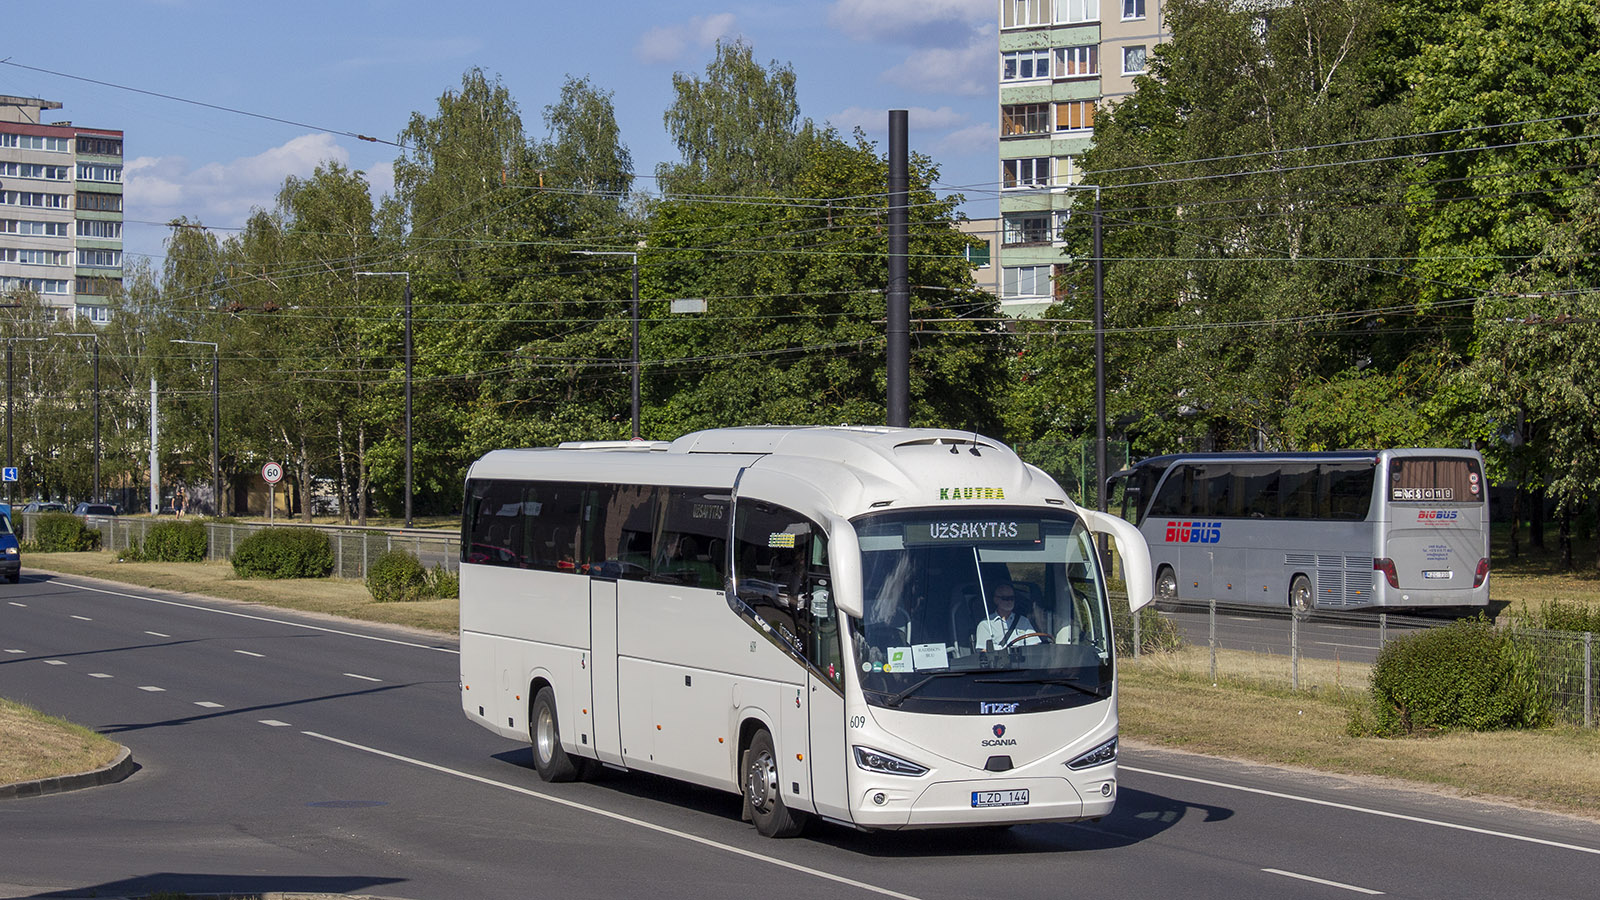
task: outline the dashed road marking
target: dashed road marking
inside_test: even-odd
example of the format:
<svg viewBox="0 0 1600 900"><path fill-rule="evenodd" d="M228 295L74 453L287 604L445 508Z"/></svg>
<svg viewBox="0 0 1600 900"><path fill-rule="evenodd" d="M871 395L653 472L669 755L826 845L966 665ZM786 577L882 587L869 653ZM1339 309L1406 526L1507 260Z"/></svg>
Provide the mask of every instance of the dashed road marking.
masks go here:
<svg viewBox="0 0 1600 900"><path fill-rule="evenodd" d="M383 679L352 673L343 673L345 676L370 682L381 682Z"/></svg>
<svg viewBox="0 0 1600 900"><path fill-rule="evenodd" d="M166 689L158 686L146 685L138 687L140 690L148 692L165 692Z"/></svg>
<svg viewBox="0 0 1600 900"><path fill-rule="evenodd" d="M195 701L194 705L206 708L223 708L223 704L218 703L211 701Z"/></svg>
<svg viewBox="0 0 1600 900"><path fill-rule="evenodd" d="M83 621L93 621L93 619L89 617L74 614L70 617L73 619Z"/></svg>
<svg viewBox="0 0 1600 900"><path fill-rule="evenodd" d="M89 677L101 679L113 678L114 676L110 674L104 673L89 673Z"/></svg>
<svg viewBox="0 0 1600 900"><path fill-rule="evenodd" d="M144 634L163 638L167 638L171 637L171 635L153 631L145 631Z"/></svg>
<svg viewBox="0 0 1600 900"><path fill-rule="evenodd" d="M266 719L264 720L258 720L260 724L266 725L272 727L291 727L290 724L279 720L271 719Z"/></svg>
<svg viewBox="0 0 1600 900"><path fill-rule="evenodd" d="M4 652L10 654L23 654L27 651L20 649L5 649Z"/></svg>
<svg viewBox="0 0 1600 900"><path fill-rule="evenodd" d="M1264 868L1260 871L1300 880L1338 888L1366 895L1383 895L1384 892L1306 875L1273 868Z"/></svg>
<svg viewBox="0 0 1600 900"><path fill-rule="evenodd" d="M45 664L55 666L63 666L69 664L63 660L48 659L44 660Z"/></svg>
<svg viewBox="0 0 1600 900"><path fill-rule="evenodd" d="M27 604L19 602L11 601L10 600L9 605L16 607L23 608L27 608Z"/></svg>
<svg viewBox="0 0 1600 900"><path fill-rule="evenodd" d="M264 654L245 650L239 650L237 649L233 651L238 654L244 655L256 658L264 658Z"/></svg>

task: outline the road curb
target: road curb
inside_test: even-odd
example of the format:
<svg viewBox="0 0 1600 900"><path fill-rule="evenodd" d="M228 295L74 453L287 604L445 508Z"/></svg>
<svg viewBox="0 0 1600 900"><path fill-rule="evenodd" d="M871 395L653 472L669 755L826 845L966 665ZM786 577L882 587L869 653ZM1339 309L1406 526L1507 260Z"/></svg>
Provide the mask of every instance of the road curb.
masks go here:
<svg viewBox="0 0 1600 900"><path fill-rule="evenodd" d="M0 786L0 798L29 797L66 792L120 782L129 776L137 767L127 746L120 746L118 755L114 761L106 766L92 771Z"/></svg>

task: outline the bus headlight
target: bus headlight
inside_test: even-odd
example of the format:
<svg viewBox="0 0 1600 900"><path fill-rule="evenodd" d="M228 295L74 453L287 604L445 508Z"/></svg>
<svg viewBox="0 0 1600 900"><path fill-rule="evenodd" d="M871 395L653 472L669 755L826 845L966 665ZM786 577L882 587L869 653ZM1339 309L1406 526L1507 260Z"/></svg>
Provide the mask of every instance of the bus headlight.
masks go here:
<svg viewBox="0 0 1600 900"><path fill-rule="evenodd" d="M880 751L860 746L854 746L853 750L857 766L868 771L901 776L915 777L927 774L928 768Z"/></svg>
<svg viewBox="0 0 1600 900"><path fill-rule="evenodd" d="M1068 769L1079 770L1106 764L1116 760L1117 738L1114 737L1107 741L1067 763Z"/></svg>

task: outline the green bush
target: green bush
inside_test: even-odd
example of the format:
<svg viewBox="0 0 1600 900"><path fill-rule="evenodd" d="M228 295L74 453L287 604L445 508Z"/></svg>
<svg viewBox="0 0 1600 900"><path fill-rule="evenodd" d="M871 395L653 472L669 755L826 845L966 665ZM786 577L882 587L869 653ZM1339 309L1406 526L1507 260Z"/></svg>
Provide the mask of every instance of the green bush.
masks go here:
<svg viewBox="0 0 1600 900"><path fill-rule="evenodd" d="M34 520L33 527L34 540L32 544L40 552L76 552L98 549L102 537L98 530L87 528L82 520L70 513L53 512L40 515Z"/></svg>
<svg viewBox="0 0 1600 900"><path fill-rule="evenodd" d="M1474 730L1539 727L1549 722L1549 709L1535 675L1507 636L1482 617L1401 637L1385 645L1370 674L1375 734L1394 736L1421 731Z"/></svg>
<svg viewBox="0 0 1600 900"><path fill-rule="evenodd" d="M1558 631L1585 632L1600 632L1600 607L1592 607L1581 603L1550 600L1541 604L1536 611L1532 611L1513 617L1513 623L1522 627Z"/></svg>
<svg viewBox="0 0 1600 900"><path fill-rule="evenodd" d="M428 573L416 556L405 550L391 550L382 554L370 565L366 579L366 585L373 599L378 602L397 602L427 599L430 595Z"/></svg>
<svg viewBox="0 0 1600 900"><path fill-rule="evenodd" d="M255 532L238 544L231 558L233 569L240 577L287 578L318 578L328 576L332 570L334 558L330 541L323 532L303 527L271 527Z"/></svg>
<svg viewBox="0 0 1600 900"><path fill-rule="evenodd" d="M199 521L167 521L155 525L148 531L138 557L146 561L167 562L201 562L206 559L208 540L206 524Z"/></svg>
<svg viewBox="0 0 1600 900"><path fill-rule="evenodd" d="M1148 604L1139 611L1140 653L1176 651L1182 647L1182 637L1175 623L1155 608L1153 604ZM1133 617L1125 600L1114 599L1111 605L1117 653L1127 655L1133 655Z"/></svg>
<svg viewBox="0 0 1600 900"><path fill-rule="evenodd" d="M458 572L451 572L443 564L439 564L430 570L428 576L429 592L432 597L440 599L458 599L460 581Z"/></svg>

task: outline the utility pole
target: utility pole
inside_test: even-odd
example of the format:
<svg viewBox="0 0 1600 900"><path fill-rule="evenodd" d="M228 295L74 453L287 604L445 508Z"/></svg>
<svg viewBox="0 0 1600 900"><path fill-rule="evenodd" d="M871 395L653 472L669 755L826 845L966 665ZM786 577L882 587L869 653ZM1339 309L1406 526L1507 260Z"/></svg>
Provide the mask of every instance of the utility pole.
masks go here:
<svg viewBox="0 0 1600 900"><path fill-rule="evenodd" d="M889 230L888 237L886 397L887 424L892 427L909 427L909 294L908 253L908 110L889 110Z"/></svg>

